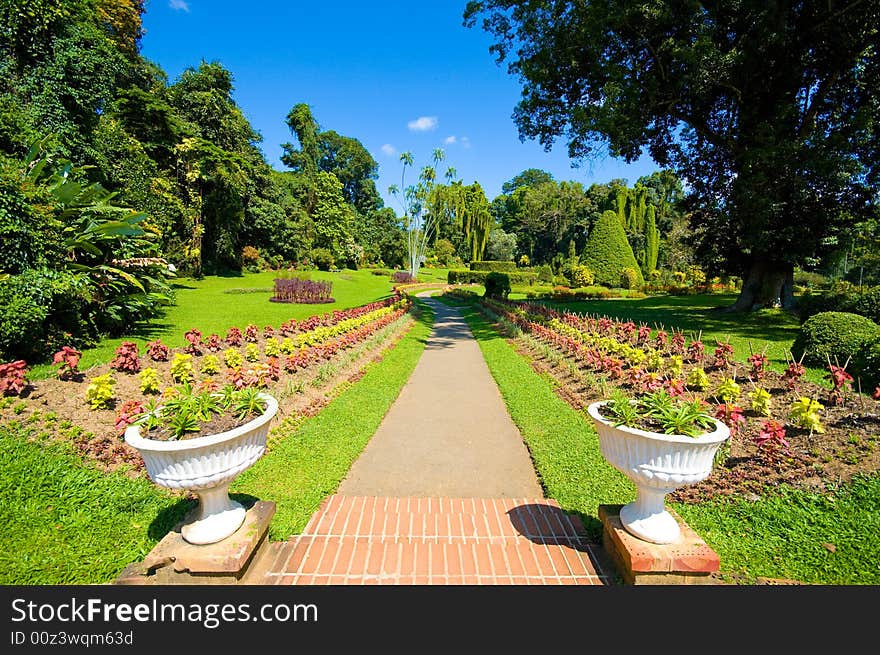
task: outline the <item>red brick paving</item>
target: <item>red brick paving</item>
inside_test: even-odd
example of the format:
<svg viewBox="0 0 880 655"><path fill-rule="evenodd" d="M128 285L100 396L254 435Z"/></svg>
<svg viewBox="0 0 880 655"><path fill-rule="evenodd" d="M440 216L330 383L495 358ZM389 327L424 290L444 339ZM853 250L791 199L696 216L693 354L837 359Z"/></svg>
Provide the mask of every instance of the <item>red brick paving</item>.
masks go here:
<svg viewBox="0 0 880 655"><path fill-rule="evenodd" d="M562 511L556 502L548 499L508 498L396 498L334 495L327 498L301 534L283 542L272 543L258 568L262 571L254 582L259 584L336 585L388 584L401 585L552 585L569 584L608 585L613 578L611 570L603 560L601 546L589 541L579 520Z"/></svg>

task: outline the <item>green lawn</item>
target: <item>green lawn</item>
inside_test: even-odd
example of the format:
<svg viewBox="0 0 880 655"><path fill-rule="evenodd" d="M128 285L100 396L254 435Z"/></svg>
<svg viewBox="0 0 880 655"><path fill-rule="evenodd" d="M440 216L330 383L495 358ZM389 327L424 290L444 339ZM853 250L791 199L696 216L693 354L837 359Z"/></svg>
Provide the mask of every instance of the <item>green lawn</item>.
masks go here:
<svg viewBox="0 0 880 655"><path fill-rule="evenodd" d="M795 316L783 311L771 309L748 313L725 313L717 310L732 304L736 297L732 295L693 295L689 296L659 296L637 299L591 300L587 301L556 303L549 301L543 303L558 309L582 314L603 315L621 319L630 319L637 323L682 330L689 339L701 332L708 356L714 351L715 340L726 341L729 337L737 360L744 362L751 352L765 352L771 363L770 368L780 370L785 368L786 357L801 325ZM818 369L808 369L807 378L821 384L825 372Z"/></svg>
<svg viewBox="0 0 880 655"><path fill-rule="evenodd" d="M315 314L362 305L387 297L391 294L392 283L388 275L374 276L369 269L355 271L345 270L336 273L311 271L312 280L332 280L334 303L320 304L291 304L270 302L275 272L232 274L225 276L209 276L199 280L185 278L175 280L176 304L168 308L166 315L137 329L131 334L124 337L103 340L97 347L85 350L80 365L81 370L109 361L121 342L127 340L135 341L142 348L146 342L159 338L170 347L185 346L184 333L193 328L200 330L206 338L212 332L224 337L228 327L237 326L243 329L248 324L278 326L291 318L301 319ZM54 374L55 367L48 364L33 366L29 377L36 379Z"/></svg>
<svg viewBox="0 0 880 655"><path fill-rule="evenodd" d="M3 526L0 536L0 584L22 584L27 585L104 583L110 581L129 563L141 559L182 517L189 506L145 479L133 480L120 473L108 474L84 462L67 443L30 440L40 432L37 425L12 422L0 426L0 516Z"/></svg>
<svg viewBox="0 0 880 655"><path fill-rule="evenodd" d="M786 578L814 584L845 585L880 584L880 476L857 478L852 483L818 493L783 488L767 492L760 500L730 499L694 504L669 503L721 557L721 572L738 581L754 582L757 577ZM594 428L586 414L575 410L553 393L553 382L537 374L498 333L491 323L472 306L447 297L442 300L461 306L461 310L471 328L510 412L530 450L537 471L549 496L557 500L564 509L580 513L591 536L597 538L601 530L597 515L598 504L627 503L635 497L635 489L625 477L610 466L600 452Z"/></svg>

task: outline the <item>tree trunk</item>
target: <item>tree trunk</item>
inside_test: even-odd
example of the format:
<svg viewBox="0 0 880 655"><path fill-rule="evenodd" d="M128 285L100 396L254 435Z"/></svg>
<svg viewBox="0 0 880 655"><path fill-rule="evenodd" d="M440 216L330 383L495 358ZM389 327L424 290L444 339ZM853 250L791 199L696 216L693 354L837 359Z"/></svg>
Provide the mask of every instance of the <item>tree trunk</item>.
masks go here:
<svg viewBox="0 0 880 655"><path fill-rule="evenodd" d="M726 311L750 311L764 308L779 307L791 310L794 306L793 281L793 267L791 263L775 261L766 259L754 259L744 280L739 299Z"/></svg>

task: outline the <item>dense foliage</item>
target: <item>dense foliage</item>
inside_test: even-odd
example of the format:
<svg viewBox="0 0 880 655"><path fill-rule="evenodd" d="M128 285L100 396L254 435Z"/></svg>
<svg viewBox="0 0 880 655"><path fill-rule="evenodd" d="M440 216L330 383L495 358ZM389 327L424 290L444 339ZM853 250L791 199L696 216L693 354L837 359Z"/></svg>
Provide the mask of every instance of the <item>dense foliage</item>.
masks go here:
<svg viewBox="0 0 880 655"><path fill-rule="evenodd" d="M172 299L167 280L172 271L197 277L227 269L258 269L311 264L315 249L329 251L332 265L354 267L376 262L395 267L404 261L402 225L393 211L385 207L375 188L377 164L358 140L319 128L306 104L295 104L286 120L301 147L286 144L283 161L291 170L275 171L259 149L261 139L233 98L234 74L217 62L198 62L170 83L162 69L140 55L142 0L5 0L0 17L0 236L0 359L43 359L66 345L82 347L107 334L119 334L158 313Z"/></svg>
<svg viewBox="0 0 880 655"><path fill-rule="evenodd" d="M875 99L880 73L877 25L880 21L880 2L830 2L826 0L786 3L746 0L715 3L610 2L486 0L467 3L465 25L480 25L496 39L490 50L522 83L522 97L513 114L522 138L536 138L548 149L560 137L567 141L569 154L577 160L608 154L633 162L646 152L660 165L676 171L687 184L691 222L704 268L745 278L736 310L776 304L793 307L793 266L816 266L834 249L876 239L876 228L854 230L876 221L877 184L880 179L880 106Z"/></svg>

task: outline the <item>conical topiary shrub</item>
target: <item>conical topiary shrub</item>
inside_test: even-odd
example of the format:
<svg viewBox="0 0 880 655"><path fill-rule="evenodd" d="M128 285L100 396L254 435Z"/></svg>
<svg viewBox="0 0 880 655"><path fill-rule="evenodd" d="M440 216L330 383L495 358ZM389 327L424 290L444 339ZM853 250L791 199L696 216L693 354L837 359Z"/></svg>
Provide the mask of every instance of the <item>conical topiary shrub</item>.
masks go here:
<svg viewBox="0 0 880 655"><path fill-rule="evenodd" d="M581 263L586 266L594 273L595 283L612 287L620 287L623 269L630 268L638 272L638 285L644 284L640 269L625 233L624 228L615 212L608 210L601 215L590 234L581 257Z"/></svg>

